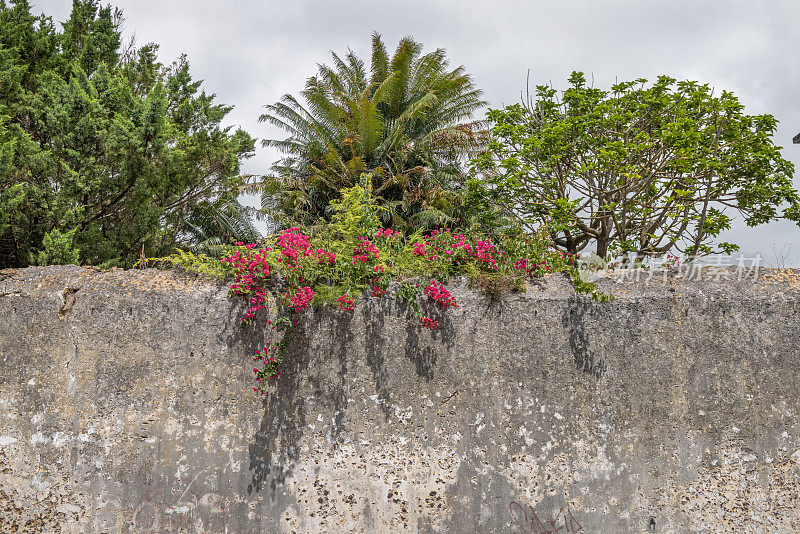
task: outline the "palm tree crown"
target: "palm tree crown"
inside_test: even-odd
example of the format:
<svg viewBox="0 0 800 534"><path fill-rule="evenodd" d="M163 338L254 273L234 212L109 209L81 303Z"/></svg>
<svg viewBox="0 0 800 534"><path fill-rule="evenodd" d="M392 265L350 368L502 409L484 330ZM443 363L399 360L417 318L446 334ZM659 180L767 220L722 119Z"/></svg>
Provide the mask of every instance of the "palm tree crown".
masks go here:
<svg viewBox="0 0 800 534"><path fill-rule="evenodd" d="M355 185L363 173L370 173L375 198L383 208L384 223L400 227L458 223L459 207L463 204L460 189L464 156L477 151L486 139L486 130L477 122L461 123L486 103L462 66L450 70L442 48L422 55L422 45L407 37L401 40L393 56L389 57L380 36L376 32L372 38L372 54L369 74L363 61L350 50L343 58L333 53L333 66L320 65L318 74L308 79L301 94L303 103L288 93L276 104L268 105L260 120L279 126L289 134L287 139L263 141L264 146L277 148L284 156L272 166L273 174L259 184L264 210L273 216L305 224L313 224L330 217L329 202L338 197L341 189Z"/></svg>

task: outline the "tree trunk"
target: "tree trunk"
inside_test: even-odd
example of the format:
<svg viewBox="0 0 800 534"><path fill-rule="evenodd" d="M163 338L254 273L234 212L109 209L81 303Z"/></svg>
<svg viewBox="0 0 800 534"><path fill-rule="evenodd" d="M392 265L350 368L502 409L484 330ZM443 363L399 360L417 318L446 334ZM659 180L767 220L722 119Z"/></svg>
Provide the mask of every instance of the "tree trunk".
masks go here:
<svg viewBox="0 0 800 534"><path fill-rule="evenodd" d="M608 252L609 240L607 237L602 237L597 239L597 246L596 253L600 258L605 259Z"/></svg>

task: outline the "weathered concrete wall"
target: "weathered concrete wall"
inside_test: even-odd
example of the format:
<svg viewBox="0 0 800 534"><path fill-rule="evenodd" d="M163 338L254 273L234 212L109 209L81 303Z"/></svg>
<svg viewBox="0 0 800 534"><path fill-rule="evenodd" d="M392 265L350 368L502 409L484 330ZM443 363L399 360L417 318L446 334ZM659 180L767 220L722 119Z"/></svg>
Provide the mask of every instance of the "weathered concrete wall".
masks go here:
<svg viewBox="0 0 800 534"><path fill-rule="evenodd" d="M792 532L800 530L800 271L764 271L757 281L602 281L601 288L616 295L614 302L598 304L574 294L567 280L557 276L496 303L459 285L451 289L462 306L447 315L438 334L419 328L393 299L369 299L350 314L327 310L307 316L293 345L285 374L266 400L254 397L247 354L266 339L263 328L245 332L237 326L242 303L227 298L225 287L154 271L103 272L66 267L4 271L0 286L0 532L226 532L230 533L405 532L588 532Z"/></svg>

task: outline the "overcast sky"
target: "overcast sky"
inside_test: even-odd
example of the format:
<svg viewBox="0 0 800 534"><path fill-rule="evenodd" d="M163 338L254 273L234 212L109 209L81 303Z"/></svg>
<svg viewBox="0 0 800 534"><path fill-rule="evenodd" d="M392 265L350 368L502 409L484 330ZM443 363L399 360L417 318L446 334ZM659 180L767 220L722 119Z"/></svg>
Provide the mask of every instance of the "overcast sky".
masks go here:
<svg viewBox="0 0 800 534"><path fill-rule="evenodd" d="M800 145L792 145L792 137L800 131L800 70L797 37L800 26L800 3L796 0L703 0L487 1L333 1L121 0L113 3L124 10L126 38L134 34L138 45L153 42L160 44L160 60L167 64L186 52L195 78L204 80L205 91L216 93L220 102L236 105L228 119L259 139L284 136L281 131L257 122L263 105L277 101L285 93L298 93L319 62L328 62L330 51L343 52L349 48L368 60L371 33L378 30L391 51L403 35L412 35L425 49L446 48L451 65L464 65L493 108L518 101L529 69L532 85L548 83L562 89L571 70L581 70L594 77L595 86L604 88L615 81L666 74L679 79L692 79L734 92L750 113L772 113L781 122L774 142L784 147L783 155L800 169ZM800 267L800 227L783 222L750 229L741 224L724 237L741 245L744 253L759 253L774 266L780 259ZM68 18L71 0L33 0L34 7L61 22ZM258 146L255 157L245 163L244 172L265 174L277 154ZM800 173L795 174L795 185L800 187Z"/></svg>

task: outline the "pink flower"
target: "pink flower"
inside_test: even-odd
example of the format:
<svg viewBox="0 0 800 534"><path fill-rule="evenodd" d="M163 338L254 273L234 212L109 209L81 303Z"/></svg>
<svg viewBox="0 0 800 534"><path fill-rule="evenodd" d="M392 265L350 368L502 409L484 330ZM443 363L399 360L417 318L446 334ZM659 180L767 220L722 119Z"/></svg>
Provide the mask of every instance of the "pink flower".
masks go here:
<svg viewBox="0 0 800 534"><path fill-rule="evenodd" d="M435 280L432 280L425 289L424 292L426 296L446 309L449 307L457 307L457 301L441 283Z"/></svg>
<svg viewBox="0 0 800 534"><path fill-rule="evenodd" d="M439 322L431 319L432 318L426 317L421 317L420 320L422 324L423 327L433 330L438 330L440 326Z"/></svg>
<svg viewBox="0 0 800 534"><path fill-rule="evenodd" d="M346 294L342 294L337 300L340 310L345 310L352 311L354 308L354 302L352 298Z"/></svg>
<svg viewBox="0 0 800 534"><path fill-rule="evenodd" d="M291 304L294 308L296 312L306 308L310 305L312 299L315 293L310 287L302 287L297 290L295 295L290 297Z"/></svg>
<svg viewBox="0 0 800 534"><path fill-rule="evenodd" d="M353 263L358 262L363 264L372 259L373 260L378 258L380 253L379 249L372 244L365 236L362 235L360 244L356 247L353 250L351 261Z"/></svg>

